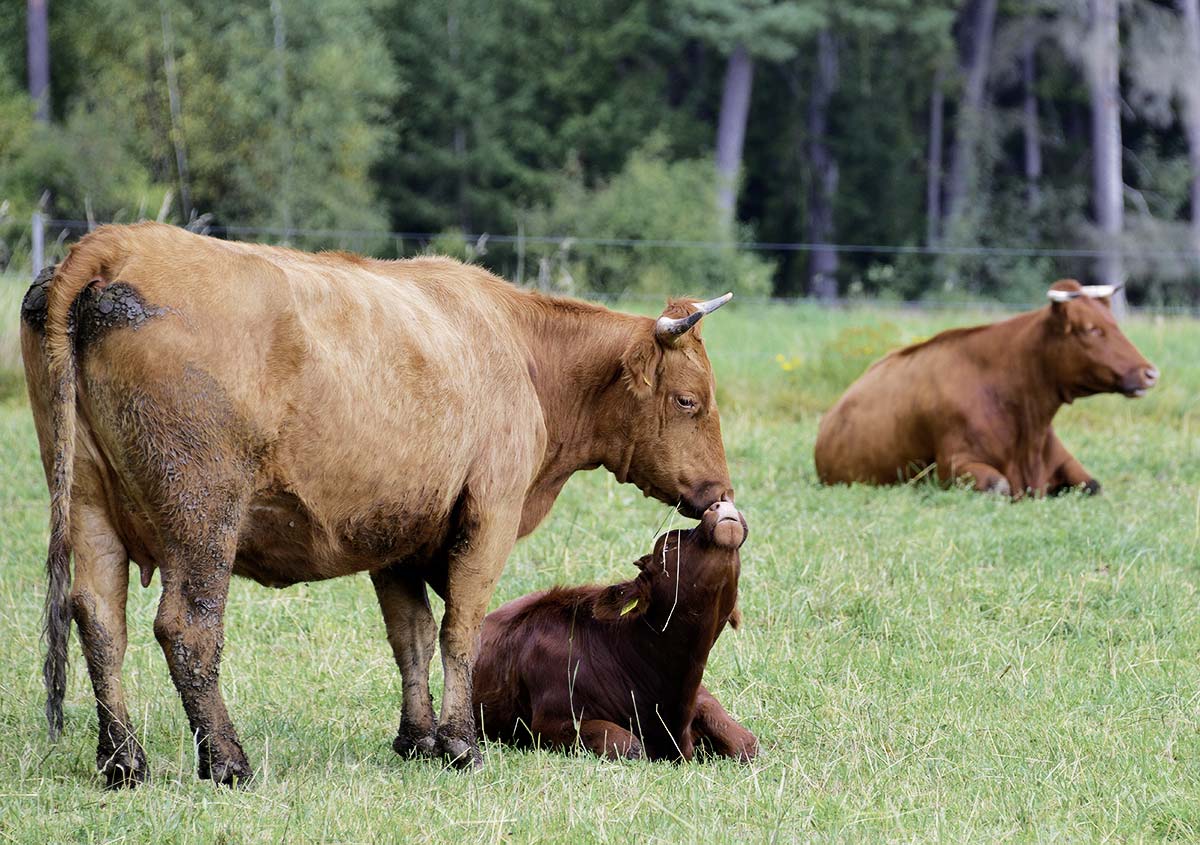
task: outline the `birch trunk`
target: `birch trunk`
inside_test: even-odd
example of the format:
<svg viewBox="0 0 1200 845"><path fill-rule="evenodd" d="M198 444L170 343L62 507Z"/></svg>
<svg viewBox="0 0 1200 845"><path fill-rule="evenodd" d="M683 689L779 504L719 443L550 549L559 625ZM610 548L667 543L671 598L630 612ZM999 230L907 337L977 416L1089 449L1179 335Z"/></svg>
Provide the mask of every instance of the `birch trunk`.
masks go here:
<svg viewBox="0 0 1200 845"><path fill-rule="evenodd" d="M997 0L974 0L970 28L965 33L971 44L965 58L965 83L952 151L946 194L946 223L942 235L954 238L959 236L960 223L969 190L976 177L978 149L982 134L983 113L988 69L991 55Z"/></svg>
<svg viewBox="0 0 1200 845"><path fill-rule="evenodd" d="M717 184L717 209L720 223L728 231L732 226L736 209L737 190L742 160L743 147L753 80L753 60L744 46L739 44L730 55L728 60L720 109L716 150Z"/></svg>
<svg viewBox="0 0 1200 845"><path fill-rule="evenodd" d="M806 241L818 245L810 255L809 295L826 301L836 299L838 292L836 274L839 255L827 245L833 240L834 229L833 206L838 180L838 165L828 146L828 108L838 82L838 60L837 45L832 33L828 29L818 32L816 64L808 110L809 159L812 171Z"/></svg>
<svg viewBox="0 0 1200 845"><path fill-rule="evenodd" d="M926 242L928 246L935 246L940 238L942 177L943 173L944 97L945 70L943 64L938 64L933 77L929 113L929 145L928 152L926 198L927 224Z"/></svg>
<svg viewBox="0 0 1200 845"><path fill-rule="evenodd" d="M1096 269L1097 282L1103 284L1124 284L1124 268L1120 249L1123 226L1123 189L1119 89L1119 69L1118 0L1090 0L1090 23L1084 59L1091 103L1095 219L1103 248L1110 251L1098 259ZM1125 299L1123 289L1113 300L1114 311L1124 312Z"/></svg>
<svg viewBox="0 0 1200 845"><path fill-rule="evenodd" d="M1024 174L1026 179L1029 210L1034 213L1041 207L1040 181L1042 173L1042 157L1040 139L1040 129L1036 88L1036 51L1037 43L1033 20L1027 20L1023 37L1021 63L1023 105L1022 112L1022 122L1024 146Z"/></svg>
<svg viewBox="0 0 1200 845"><path fill-rule="evenodd" d="M1186 49L1186 64L1189 69L1183 93L1183 122L1187 138L1190 169L1190 194L1191 214L1190 225L1192 248L1200 254L1200 0L1179 0L1184 20L1184 29Z"/></svg>
<svg viewBox="0 0 1200 845"><path fill-rule="evenodd" d="M29 93L36 105L35 117L39 122L46 123L50 118L48 19L48 0L27 0L27 57Z"/></svg>

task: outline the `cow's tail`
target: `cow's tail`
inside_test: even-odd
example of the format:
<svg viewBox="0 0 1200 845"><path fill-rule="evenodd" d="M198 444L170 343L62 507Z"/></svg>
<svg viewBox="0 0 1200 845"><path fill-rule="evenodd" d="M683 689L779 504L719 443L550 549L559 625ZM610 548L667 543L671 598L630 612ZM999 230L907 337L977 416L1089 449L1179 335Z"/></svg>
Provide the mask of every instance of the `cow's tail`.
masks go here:
<svg viewBox="0 0 1200 845"><path fill-rule="evenodd" d="M49 481L51 504L50 533L46 565L48 582L44 614L44 637L46 649L43 672L47 695L45 710L51 739L57 739L63 727L63 702L65 694L71 614L69 599L71 580L70 514L76 440L76 400L77 366L74 311L77 297L95 278L104 278L116 263L118 248L112 230L103 229L79 241L57 270L49 288L45 329L45 347L51 395L53 458Z"/></svg>

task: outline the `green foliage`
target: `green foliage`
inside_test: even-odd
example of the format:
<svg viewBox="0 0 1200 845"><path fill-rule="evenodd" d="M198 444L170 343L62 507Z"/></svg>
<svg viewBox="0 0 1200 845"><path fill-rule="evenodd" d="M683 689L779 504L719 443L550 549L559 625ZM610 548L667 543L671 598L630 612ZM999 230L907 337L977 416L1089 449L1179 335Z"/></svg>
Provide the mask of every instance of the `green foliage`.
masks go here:
<svg viewBox="0 0 1200 845"><path fill-rule="evenodd" d="M564 176L553 205L530 215L528 234L550 236L580 231L602 239L682 240L705 244L691 249L640 244L634 246L582 244L561 248L535 245L530 250L534 257L551 265L557 258L559 272L552 282L559 288L619 293L715 295L729 289L752 297L769 295L772 263L753 253L735 249L730 235L722 233L712 210L716 203L712 161L703 159L668 162L662 155L660 146L652 144L632 154L626 167L608 183L590 189L576 176Z"/></svg>
<svg viewBox="0 0 1200 845"><path fill-rule="evenodd" d="M826 3L816 0L798 2L794 0L671 0L678 17L678 25L685 34L702 39L726 54L741 44L753 55L771 61L783 61L794 57L798 52L802 38L813 33L826 23Z"/></svg>

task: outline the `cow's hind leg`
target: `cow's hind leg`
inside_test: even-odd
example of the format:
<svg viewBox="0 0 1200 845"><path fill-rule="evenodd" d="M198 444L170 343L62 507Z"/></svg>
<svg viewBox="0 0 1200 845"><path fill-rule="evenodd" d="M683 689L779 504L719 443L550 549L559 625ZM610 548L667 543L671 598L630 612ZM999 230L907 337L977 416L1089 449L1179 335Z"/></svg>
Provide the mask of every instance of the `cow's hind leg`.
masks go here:
<svg viewBox="0 0 1200 845"><path fill-rule="evenodd" d="M434 756L437 752L436 725L429 685L429 667L434 650L437 628L431 611L425 582L419 574L398 565L375 572L371 577L384 618L388 639L401 674L403 690L402 711L398 732L393 744L394 751L403 756Z"/></svg>
<svg viewBox="0 0 1200 845"><path fill-rule="evenodd" d="M199 517L208 524L194 526L194 534L166 544L161 572L163 590L153 629L168 661L171 677L182 699L196 746L199 776L226 785L247 784L252 772L226 708L218 683L223 637L223 625L242 502L217 494L207 501L216 507Z"/></svg>
<svg viewBox="0 0 1200 845"><path fill-rule="evenodd" d="M473 691L472 677L482 622L499 576L516 539L523 501L519 496L511 498L515 505L505 501L489 501L486 508L469 496L464 503L458 536L449 553L445 596L445 610L441 626L440 639L445 682L437 734L438 748L442 757L460 768L482 763L478 748L472 699Z"/></svg>
<svg viewBox="0 0 1200 845"><path fill-rule="evenodd" d="M701 685L691 726L693 734L699 745L714 754L748 762L757 756L758 744L755 736L732 717L706 688Z"/></svg>
<svg viewBox="0 0 1200 845"><path fill-rule="evenodd" d="M121 671L127 644L126 609L129 569L128 554L102 508L77 498L72 518L72 543L75 556L74 579L71 595L71 609L80 634L83 651L97 702L99 730L97 765L109 787L135 786L147 779L148 770L145 752L132 731L122 686Z"/></svg>

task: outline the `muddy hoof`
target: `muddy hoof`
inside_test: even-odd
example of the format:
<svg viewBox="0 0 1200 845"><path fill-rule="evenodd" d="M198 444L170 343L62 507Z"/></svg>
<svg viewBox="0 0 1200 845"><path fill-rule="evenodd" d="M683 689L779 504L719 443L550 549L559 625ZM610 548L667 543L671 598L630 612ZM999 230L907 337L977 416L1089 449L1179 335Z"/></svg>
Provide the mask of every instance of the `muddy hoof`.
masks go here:
<svg viewBox="0 0 1200 845"><path fill-rule="evenodd" d="M435 758L439 756L436 737L432 735L401 730L393 741L392 746L394 751L402 757L411 759L416 758Z"/></svg>
<svg viewBox="0 0 1200 845"><path fill-rule="evenodd" d="M459 737L439 732L438 737L438 744L440 755L447 764L459 769L467 769L478 768L482 766L482 758L477 746L474 742L470 742Z"/></svg>
<svg viewBox="0 0 1200 845"><path fill-rule="evenodd" d="M107 789L131 788L148 781L148 766L144 751L134 739L129 744L122 747L119 751L102 747L97 754L97 768L105 778Z"/></svg>
<svg viewBox="0 0 1200 845"><path fill-rule="evenodd" d="M112 790L136 787L148 780L148 771L144 757L140 759L135 758L116 761L111 761L100 770L106 780L106 789Z"/></svg>
<svg viewBox="0 0 1200 845"><path fill-rule="evenodd" d="M211 762L209 766L201 768L198 776L202 779L210 779L221 785L241 788L247 786L252 779L253 773L247 761L243 760L227 760Z"/></svg>

